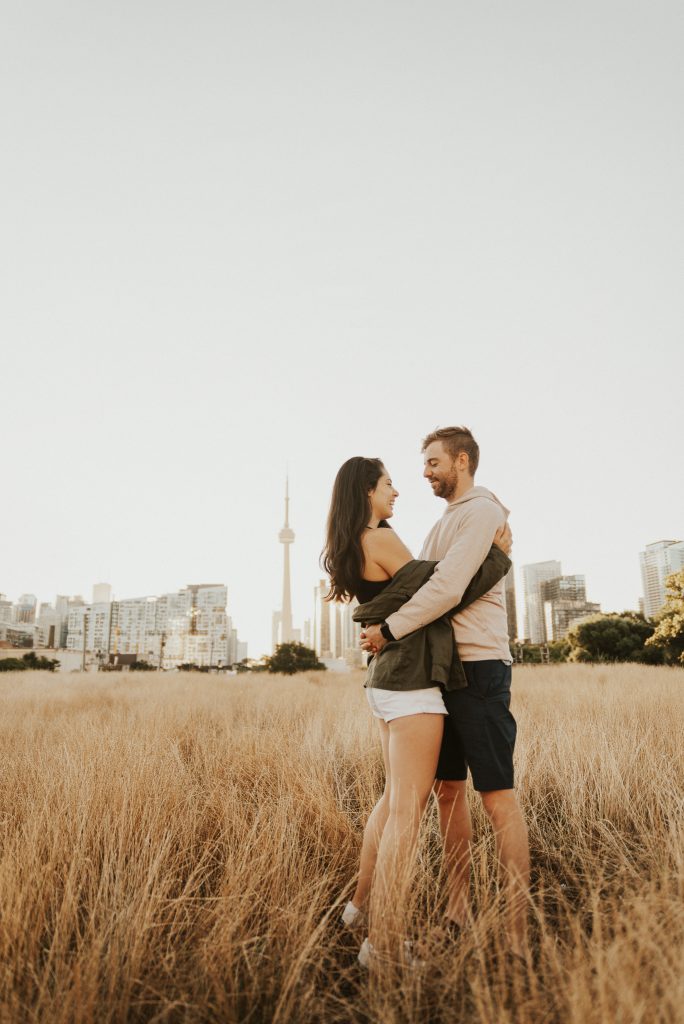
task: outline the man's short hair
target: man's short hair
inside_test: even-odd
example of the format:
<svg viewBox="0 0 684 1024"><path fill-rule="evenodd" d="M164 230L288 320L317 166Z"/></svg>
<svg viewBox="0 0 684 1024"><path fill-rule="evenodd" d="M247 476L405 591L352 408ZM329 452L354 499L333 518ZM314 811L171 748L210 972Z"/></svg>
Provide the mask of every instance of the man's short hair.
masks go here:
<svg viewBox="0 0 684 1024"><path fill-rule="evenodd" d="M438 428L423 439L421 451L424 452L430 444L436 441L440 441L453 460L462 452L468 454L470 474L474 476L479 464L479 447L471 431L465 426Z"/></svg>

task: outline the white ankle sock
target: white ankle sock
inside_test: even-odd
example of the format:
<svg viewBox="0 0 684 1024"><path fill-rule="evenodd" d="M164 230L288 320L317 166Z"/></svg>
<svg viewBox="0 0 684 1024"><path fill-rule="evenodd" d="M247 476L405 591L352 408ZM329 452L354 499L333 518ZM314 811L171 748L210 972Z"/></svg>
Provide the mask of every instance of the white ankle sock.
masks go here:
<svg viewBox="0 0 684 1024"><path fill-rule="evenodd" d="M351 926L355 921L361 910L354 905L352 901L349 901L346 906L342 914L341 921L347 926Z"/></svg>

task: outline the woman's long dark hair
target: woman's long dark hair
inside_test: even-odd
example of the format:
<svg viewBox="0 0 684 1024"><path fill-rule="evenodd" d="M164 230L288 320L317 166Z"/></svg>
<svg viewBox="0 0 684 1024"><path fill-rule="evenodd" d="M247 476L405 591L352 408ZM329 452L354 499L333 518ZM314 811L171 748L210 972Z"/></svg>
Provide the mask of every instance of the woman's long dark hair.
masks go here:
<svg viewBox="0 0 684 1024"><path fill-rule="evenodd" d="M321 565L330 578L330 590L325 600L348 601L354 597L357 586L363 575L364 561L361 539L371 515L371 504L369 492L375 488L386 469L381 460L372 458L354 457L344 463L338 472L333 487L330 508L328 516L326 543L321 556Z"/></svg>

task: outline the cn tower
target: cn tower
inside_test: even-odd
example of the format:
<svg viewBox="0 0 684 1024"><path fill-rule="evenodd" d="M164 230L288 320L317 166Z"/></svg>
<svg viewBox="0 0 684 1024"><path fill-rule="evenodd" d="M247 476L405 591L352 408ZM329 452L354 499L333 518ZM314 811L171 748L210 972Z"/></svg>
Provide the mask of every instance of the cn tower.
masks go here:
<svg viewBox="0 0 684 1024"><path fill-rule="evenodd" d="M286 643L292 642L294 638L293 633L290 574L290 545L294 543L295 535L289 524L289 478L286 477L285 504L285 521L284 526L279 533L279 541L284 547L283 588L281 617L280 622L280 643Z"/></svg>

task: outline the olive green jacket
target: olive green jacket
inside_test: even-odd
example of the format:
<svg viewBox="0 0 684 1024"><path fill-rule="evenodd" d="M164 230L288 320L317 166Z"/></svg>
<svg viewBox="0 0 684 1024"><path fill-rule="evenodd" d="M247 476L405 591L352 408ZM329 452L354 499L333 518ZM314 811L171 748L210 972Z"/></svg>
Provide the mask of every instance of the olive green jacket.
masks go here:
<svg viewBox="0 0 684 1024"><path fill-rule="evenodd" d="M471 604L490 590L510 569L512 562L499 548L492 546L485 560L472 579L458 605L440 618L398 640L389 642L369 663L365 686L394 690L415 690L442 684L447 690L463 689L467 684L464 670L458 654L451 617ZM403 566L379 595L354 609L353 620L367 625L381 623L414 595L432 575L439 562L415 559Z"/></svg>

